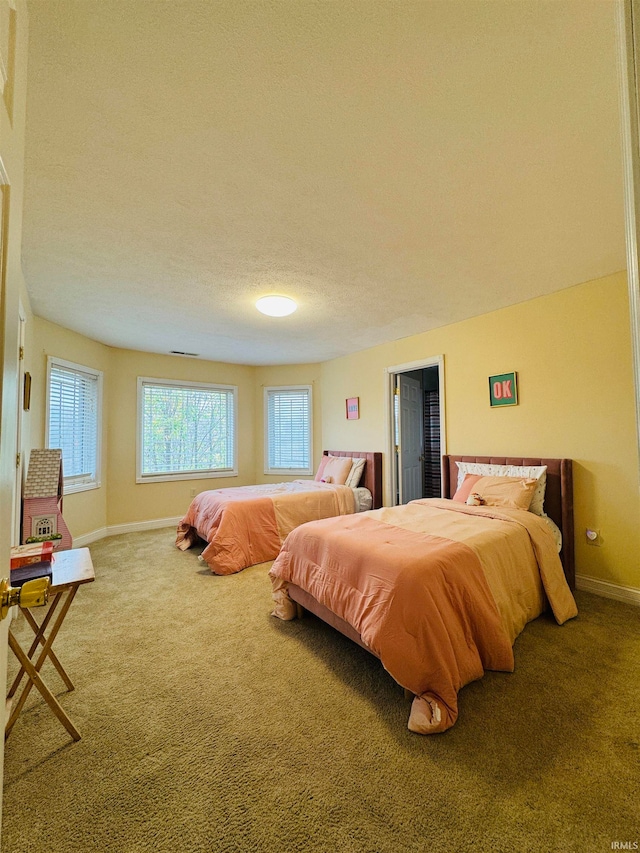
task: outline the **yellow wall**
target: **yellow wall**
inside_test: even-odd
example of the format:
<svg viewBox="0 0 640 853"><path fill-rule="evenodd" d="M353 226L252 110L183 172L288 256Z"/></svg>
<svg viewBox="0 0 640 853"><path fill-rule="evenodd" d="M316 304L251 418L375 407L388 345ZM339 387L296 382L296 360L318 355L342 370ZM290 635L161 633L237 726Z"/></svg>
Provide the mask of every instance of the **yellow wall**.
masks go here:
<svg viewBox="0 0 640 853"><path fill-rule="evenodd" d="M328 446L384 451L388 463L383 369L443 354L445 362L446 438L448 453L460 454L568 457L574 459L574 490L577 573L632 588L640 588L640 500L629 313L625 273L620 273L473 319L360 352L322 364L323 441ZM489 408L488 376L511 371L519 373L519 405L508 408ZM346 422L344 412L345 397L360 396L361 420ZM603 543L601 547L586 545L585 527L600 527Z"/></svg>
<svg viewBox="0 0 640 853"><path fill-rule="evenodd" d="M263 388L268 385L312 384L314 408L314 462L317 466L322 449L382 450L385 455L385 474L388 478L387 416L385 398L386 368L443 355L445 366L446 439L448 452L491 455L563 456L573 458L577 574L640 589L640 503L633 382L626 277L621 273L473 319L320 364L257 367L209 362L109 348L39 318L32 318L28 359L33 377L31 446L43 446L47 354L51 354L105 371L102 488L65 497L65 517L74 536L83 536L115 526L181 516L196 490L280 479L264 475L263 428ZM238 385L239 391L239 477L135 484L136 442L136 382L138 375ZM487 376L514 370L519 374L519 405L509 408L489 408ZM360 397L360 420L345 420L345 398ZM600 548L586 545L585 527L599 527L603 543Z"/></svg>
<svg viewBox="0 0 640 853"><path fill-rule="evenodd" d="M72 536L80 535L104 529L107 523L108 509L109 482L107 461L110 452L107 416L111 409L111 391L110 368L113 349L38 317L34 317L27 323L27 337L26 352L28 368L32 375L32 390L30 420L30 437L31 447L45 447L46 385L47 357L54 356L103 372L103 413L101 483L99 488L66 495L63 502L63 514Z"/></svg>
<svg viewBox="0 0 640 853"><path fill-rule="evenodd" d="M110 378L111 400L109 415L109 501L108 526L180 516L187 510L192 494L208 489L247 484L253 482L255 468L254 455L254 368L242 365L218 363L165 355L159 355L127 350L113 349ZM238 477L233 477L136 484L137 376L238 385Z"/></svg>
<svg viewBox="0 0 640 853"><path fill-rule="evenodd" d="M67 495L64 500L64 517L73 537L102 533L111 526L180 516L189 504L193 491L254 482L254 368L111 348L38 317L33 317L28 324L27 342L28 364L33 376L30 439L32 447L43 447L46 404L46 376L47 356L52 355L104 372L103 402L102 468L100 488ZM230 478L200 479L140 484L136 483L137 376L238 385L238 437L239 476Z"/></svg>
<svg viewBox="0 0 640 853"><path fill-rule="evenodd" d="M300 365L292 365L261 367L256 368L255 385L255 435L254 456L256 464L254 475L256 483L287 481L297 477L285 477L281 475L265 475L264 430L264 388L270 386L311 385L312 389L314 469L318 466L323 449L322 438L321 364L304 364Z"/></svg>
<svg viewBox="0 0 640 853"><path fill-rule="evenodd" d="M263 386L268 385L313 385L315 463L321 455L321 416L320 365L298 365L278 367L260 367L212 362L108 347L74 332L32 315L27 304L26 369L32 373L32 405L24 424L29 447L43 447L45 439L46 387L47 356L53 356L103 371L104 380L101 488L64 496L64 518L74 538L103 534L115 526L177 518L184 513L193 495L203 490L282 479L264 476L263 415ZM238 477L210 478L136 484L137 380L139 376L233 385L238 386Z"/></svg>

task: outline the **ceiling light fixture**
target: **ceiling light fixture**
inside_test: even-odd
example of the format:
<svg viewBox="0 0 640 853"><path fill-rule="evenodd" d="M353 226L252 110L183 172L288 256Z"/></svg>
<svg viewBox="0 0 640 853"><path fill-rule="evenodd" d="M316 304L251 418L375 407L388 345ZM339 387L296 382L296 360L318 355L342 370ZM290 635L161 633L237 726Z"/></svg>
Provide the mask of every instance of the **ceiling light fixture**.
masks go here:
<svg viewBox="0 0 640 853"><path fill-rule="evenodd" d="M286 316L292 313L297 309L297 305L294 300L288 297L279 295L268 295L257 300L256 304L256 308L262 313L269 316L278 317Z"/></svg>

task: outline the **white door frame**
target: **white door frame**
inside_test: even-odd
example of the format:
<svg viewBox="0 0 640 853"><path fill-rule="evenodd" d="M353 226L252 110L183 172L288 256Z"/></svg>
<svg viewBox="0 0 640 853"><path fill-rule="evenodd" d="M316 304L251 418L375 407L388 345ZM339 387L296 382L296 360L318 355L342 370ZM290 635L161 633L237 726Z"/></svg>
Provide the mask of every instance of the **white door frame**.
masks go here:
<svg viewBox="0 0 640 853"><path fill-rule="evenodd" d="M640 279L639 262L640 240L640 128L639 123L640 95L639 91L640 39L638 32L640 21L640 2L636 0L617 0L617 28L622 146L626 235L628 293L631 327L632 355L634 374L638 460L640 464Z"/></svg>
<svg viewBox="0 0 640 853"><path fill-rule="evenodd" d="M13 544L17 545L21 543L22 499L23 475L25 464L22 435L23 429L24 382L25 376L24 348L25 344L26 313L20 300L19 307L18 336L18 371L16 417L16 446L19 457L16 461L16 482L13 511Z"/></svg>
<svg viewBox="0 0 640 853"><path fill-rule="evenodd" d="M416 379L414 374L405 372L396 374L396 392L398 397L397 414L401 452L397 454L395 467L398 478L399 503L404 504L412 500L424 497L424 394L422 377ZM410 483L407 475L409 462L413 462L413 472ZM409 395L409 399L403 395L403 388ZM413 452L417 450L417 459ZM411 387L416 395L410 392Z"/></svg>
<svg viewBox="0 0 640 853"><path fill-rule="evenodd" d="M384 368L385 401L386 419L386 443L389 462L388 469L390 473L385 484L384 493L384 505L394 507L398 484L397 468L395 462L396 457L394 401L396 374L408 372L434 366L438 366L440 413L440 445L441 455L446 454L446 437L444 355L439 355L422 359L412 362Z"/></svg>

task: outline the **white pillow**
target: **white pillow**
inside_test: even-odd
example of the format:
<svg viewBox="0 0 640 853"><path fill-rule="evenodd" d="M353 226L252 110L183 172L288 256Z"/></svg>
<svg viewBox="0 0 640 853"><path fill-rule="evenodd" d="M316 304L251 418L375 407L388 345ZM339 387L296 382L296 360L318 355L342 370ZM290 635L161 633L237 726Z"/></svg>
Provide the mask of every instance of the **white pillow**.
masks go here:
<svg viewBox="0 0 640 853"><path fill-rule="evenodd" d="M520 477L539 480L530 503L529 511L539 516L544 516L544 498L546 486L547 466L523 466L486 463L456 462L458 469L457 489L461 485L466 473L488 476L497 476Z"/></svg>
<svg viewBox="0 0 640 853"><path fill-rule="evenodd" d="M353 491L355 503L355 512L364 512L372 509L373 497L371 492L366 487L354 487Z"/></svg>
<svg viewBox="0 0 640 853"><path fill-rule="evenodd" d="M344 485L354 488L358 487L366 461L366 457L354 458L352 466Z"/></svg>

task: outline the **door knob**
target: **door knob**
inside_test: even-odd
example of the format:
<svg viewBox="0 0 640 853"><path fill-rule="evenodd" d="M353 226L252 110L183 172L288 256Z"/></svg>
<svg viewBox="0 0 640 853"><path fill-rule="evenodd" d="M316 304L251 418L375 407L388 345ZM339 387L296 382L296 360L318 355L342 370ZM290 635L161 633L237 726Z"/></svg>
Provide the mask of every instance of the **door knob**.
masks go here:
<svg viewBox="0 0 640 853"><path fill-rule="evenodd" d="M5 618L10 608L16 604L24 608L28 608L45 605L48 601L50 582L49 578L40 578L25 582L21 587L11 587L8 578L3 578L0 582L0 620Z"/></svg>

